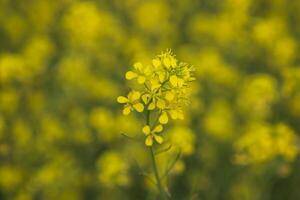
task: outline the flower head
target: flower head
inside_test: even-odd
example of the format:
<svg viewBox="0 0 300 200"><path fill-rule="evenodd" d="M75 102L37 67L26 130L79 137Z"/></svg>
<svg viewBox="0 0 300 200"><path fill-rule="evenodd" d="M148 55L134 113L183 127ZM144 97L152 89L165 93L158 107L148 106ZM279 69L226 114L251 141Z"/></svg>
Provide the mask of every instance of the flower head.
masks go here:
<svg viewBox="0 0 300 200"><path fill-rule="evenodd" d="M126 116L132 111L143 112L145 109L148 112L155 113L158 118L155 123L166 124L170 121L169 118L174 119L184 119L184 109L189 101L189 93L190 83L195 79L193 75L194 68L186 63L180 62L178 61L170 50L167 50L154 58L151 63L152 64L145 65L139 62L135 63L132 70L128 71L125 76L127 80L135 81L139 84L133 84L133 89L128 95L128 97L121 96L117 99L119 103L124 103L125 105L123 111ZM142 129L146 136L146 140L145 142L147 146L152 146L153 142L162 143L163 138L156 134L162 130L162 125L153 124L150 126L155 127L152 131L149 124Z"/></svg>
<svg viewBox="0 0 300 200"><path fill-rule="evenodd" d="M147 67L143 66L140 62L138 62L133 65L134 69L132 71L128 71L125 75L126 79L130 80L135 79L137 79L137 82L140 84L144 84L148 75L150 75L151 72L149 67Z"/></svg>
<svg viewBox="0 0 300 200"><path fill-rule="evenodd" d="M163 130L163 126L159 124L160 125L157 125L154 129L153 127L152 131L149 125L144 126L142 130L146 137L146 138L145 142L146 146L151 146L153 145L153 141L155 141L160 144L163 142L163 138L160 136L156 134L160 132Z"/></svg>
<svg viewBox="0 0 300 200"><path fill-rule="evenodd" d="M140 101L140 96L141 96L140 92L136 91L131 91L128 95L127 97L121 96L118 97L117 100L120 103L125 104L123 109L123 113L124 115L128 115L132 110L136 110L138 112L142 112L144 110L144 106Z"/></svg>

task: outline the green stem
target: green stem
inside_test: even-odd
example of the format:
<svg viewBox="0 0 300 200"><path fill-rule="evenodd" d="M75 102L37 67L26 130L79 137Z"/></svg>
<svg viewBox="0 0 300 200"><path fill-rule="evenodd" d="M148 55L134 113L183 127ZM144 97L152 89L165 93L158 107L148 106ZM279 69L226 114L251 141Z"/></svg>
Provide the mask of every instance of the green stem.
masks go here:
<svg viewBox="0 0 300 200"><path fill-rule="evenodd" d="M153 169L156 181L156 184L160 194L161 199L164 200L165 200L164 190L163 189L159 175L154 153L153 148L151 145L149 148L150 149L151 159ZM148 109L146 116L146 125L149 125L150 127L150 112Z"/></svg>
<svg viewBox="0 0 300 200"><path fill-rule="evenodd" d="M157 184L157 187L160 193L160 196L162 200L166 199L165 198L164 193L161 182L158 171L156 163L155 157L152 146L151 145L150 149L152 164L156 180Z"/></svg>

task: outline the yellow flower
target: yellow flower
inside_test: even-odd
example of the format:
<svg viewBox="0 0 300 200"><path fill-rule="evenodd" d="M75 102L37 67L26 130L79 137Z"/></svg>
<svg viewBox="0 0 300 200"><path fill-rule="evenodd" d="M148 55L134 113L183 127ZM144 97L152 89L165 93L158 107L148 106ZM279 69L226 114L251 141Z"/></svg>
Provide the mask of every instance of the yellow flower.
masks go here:
<svg viewBox="0 0 300 200"><path fill-rule="evenodd" d="M148 104L148 110L154 110L156 108L161 109L165 109L166 107L166 101L162 98L162 94L160 89L149 89L146 93L142 95L142 99L147 106Z"/></svg>
<svg viewBox="0 0 300 200"><path fill-rule="evenodd" d="M170 84L171 82L172 86L177 87L182 87L184 83L184 80L183 79L178 77L179 76L173 75L170 77Z"/></svg>
<svg viewBox="0 0 300 200"><path fill-rule="evenodd" d="M122 96L118 98L118 103L125 103L123 113L126 115L130 113L134 109L141 113L144 109L144 105L147 112L152 113L159 118L154 124L150 124L155 127L152 131L149 126L145 126L142 131L147 135L145 143L148 146L152 146L154 142L161 143L163 142L163 138L155 133L162 131L162 124L167 124L170 118L173 119L184 119L183 110L187 104L189 93L189 85L191 81L195 80L194 75L193 77L194 68L186 63L176 61L177 60L171 51L167 50L154 58L151 64L144 66L138 62L133 65L134 70L126 72L126 79L131 80L136 79L139 84L134 84L132 89L140 91L136 94L129 95L128 98ZM142 102L139 101L141 96ZM156 126L157 124L161 125Z"/></svg>
<svg viewBox="0 0 300 200"><path fill-rule="evenodd" d="M168 122L168 116L166 111L163 111L159 118L159 122L162 124L167 124Z"/></svg>
<svg viewBox="0 0 300 200"><path fill-rule="evenodd" d="M177 119L183 120L184 118L183 111L180 109L171 109L173 110L162 111L162 112L159 118L159 122L162 124L167 124L169 120L168 114L169 115L170 115L172 119L176 120Z"/></svg>
<svg viewBox="0 0 300 200"><path fill-rule="evenodd" d="M144 84L146 80L146 78L150 73L150 69L149 67L145 67L139 62L138 62L133 65L134 69L133 71L128 71L125 75L126 79L131 80L136 78L138 83L140 84Z"/></svg>
<svg viewBox="0 0 300 200"><path fill-rule="evenodd" d="M149 94L144 94L142 97L142 98L144 102L144 103L148 105L147 109L150 110L155 110L153 109L157 108L162 110L166 108L166 104L165 100L164 100L157 95L157 93L151 93Z"/></svg>
<svg viewBox="0 0 300 200"><path fill-rule="evenodd" d="M123 113L124 115L128 115L132 110L136 110L138 112L142 112L144 110L144 106L139 100L141 95L140 92L136 91L131 91L128 95L127 97L121 96L118 97L117 100L120 103L125 104L124 106Z"/></svg>
<svg viewBox="0 0 300 200"><path fill-rule="evenodd" d="M165 94L165 99L169 101L169 102L173 100L175 97L176 93L173 91L167 91Z"/></svg>
<svg viewBox="0 0 300 200"><path fill-rule="evenodd" d="M153 144L154 139L158 144L161 144L163 142L163 138L160 136L156 134L160 132L163 130L163 126L159 124L155 128L151 130L150 126L148 125L144 126L142 130L145 135L146 135L146 139L145 142L146 146L152 146Z"/></svg>
<svg viewBox="0 0 300 200"><path fill-rule="evenodd" d="M161 67L161 63L160 59L156 59L158 58L152 60L152 65L156 68Z"/></svg>
<svg viewBox="0 0 300 200"><path fill-rule="evenodd" d="M149 82L150 88L151 90L155 90L161 88L162 84L162 82L158 79L160 78L154 77L150 79Z"/></svg>
<svg viewBox="0 0 300 200"><path fill-rule="evenodd" d="M162 62L164 66L168 69L172 67L173 68L175 68L177 65L177 61L174 56L170 50L168 50L168 51L159 56L160 57L161 57Z"/></svg>

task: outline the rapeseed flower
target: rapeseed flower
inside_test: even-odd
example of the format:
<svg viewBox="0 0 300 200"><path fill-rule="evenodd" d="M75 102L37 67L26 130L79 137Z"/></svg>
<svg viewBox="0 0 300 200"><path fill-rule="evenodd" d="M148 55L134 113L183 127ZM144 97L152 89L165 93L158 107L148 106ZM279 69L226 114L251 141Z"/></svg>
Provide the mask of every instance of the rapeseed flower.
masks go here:
<svg viewBox="0 0 300 200"><path fill-rule="evenodd" d="M125 74L125 78L130 81L132 80L136 80L138 84L134 85L132 89L127 96L119 96L117 99L118 102L124 104L123 114L128 115L131 111L135 110L138 112L149 112L154 113L159 117L155 124L151 125L155 130L150 130L150 124L146 124L143 131L146 135L146 146L152 146L154 140L159 144L163 142L163 138L154 134L162 124L167 124L170 116L173 119L184 119L184 108L189 100L189 90L190 82L195 80L193 73L195 68L186 63L178 61L170 50L168 50L153 58L151 64L146 65L137 62L133 65L133 69L129 71Z"/></svg>
<svg viewBox="0 0 300 200"><path fill-rule="evenodd" d="M167 50L154 58L150 65L143 65L142 63L138 62L133 65L133 69L129 71L124 75L127 80L132 80L136 79L138 84L133 84L132 89L126 97L120 96L116 99L120 103L125 104L123 111L123 115L128 115L132 110L136 110L138 112L144 112L145 116L145 124L141 131L145 134L145 144L149 149L151 156L153 171L155 176L157 189L159 190L160 195L160 199L165 199L166 195L162 185L161 179L156 162L153 146L154 142L158 144L162 144L164 140L160 133L164 130L162 124L167 124L169 121L169 116L173 119L184 119L183 110L188 101L190 82L194 80L193 71L194 71L193 67L185 63L178 61L170 50ZM157 120L153 120L155 115ZM180 157L176 156L176 160Z"/></svg>
<svg viewBox="0 0 300 200"><path fill-rule="evenodd" d="M125 76L126 76L126 79L131 80L136 78L138 83L140 84L144 84L146 80L147 75L149 75L151 73L149 67L145 67L139 62L132 65L134 66L134 70L130 71L127 72Z"/></svg>
<svg viewBox="0 0 300 200"><path fill-rule="evenodd" d="M139 100L141 95L140 92L136 91L131 91L128 95L127 97L121 96L119 96L117 100L120 104L121 103L125 104L123 111L124 116L125 115L128 115L132 110L136 110L138 112L142 112L144 110L144 106Z"/></svg>
<svg viewBox="0 0 300 200"><path fill-rule="evenodd" d="M151 146L153 145L153 141L154 139L157 143L161 144L163 142L163 138L160 136L156 134L160 132L163 130L163 126L161 125L157 125L154 129L153 127L152 131L149 125L145 125L147 126L144 126L142 130L143 132L146 136L146 138L145 142L146 146Z"/></svg>

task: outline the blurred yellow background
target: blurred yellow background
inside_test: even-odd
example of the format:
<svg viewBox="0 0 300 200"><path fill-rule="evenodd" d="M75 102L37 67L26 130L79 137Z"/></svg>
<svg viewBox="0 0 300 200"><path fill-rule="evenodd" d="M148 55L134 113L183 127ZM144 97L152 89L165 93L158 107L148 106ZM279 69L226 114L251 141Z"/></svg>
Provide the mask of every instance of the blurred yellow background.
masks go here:
<svg viewBox="0 0 300 200"><path fill-rule="evenodd" d="M123 0L116 0L0 0L0 199L19 200L75 200L80 199L131 200L154 199L154 186L139 173L141 169L147 170L150 166L147 153L144 146L122 137L121 132L133 136L141 134L141 119L134 115L127 117L122 116L121 106L117 104L116 97L129 91L123 75L135 61L146 63L163 50L171 47L179 59L195 65L197 81L193 89L194 93L185 120L172 122L166 129L165 135L173 145L182 148L182 156L167 180L173 199L230 200L300 200L300 164L299 155L300 111L300 59L299 55L300 33L300 1L270 0ZM164 170L175 151L171 151L160 157L160 168Z"/></svg>

